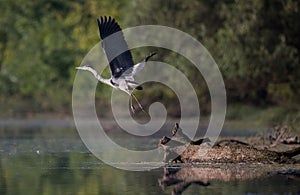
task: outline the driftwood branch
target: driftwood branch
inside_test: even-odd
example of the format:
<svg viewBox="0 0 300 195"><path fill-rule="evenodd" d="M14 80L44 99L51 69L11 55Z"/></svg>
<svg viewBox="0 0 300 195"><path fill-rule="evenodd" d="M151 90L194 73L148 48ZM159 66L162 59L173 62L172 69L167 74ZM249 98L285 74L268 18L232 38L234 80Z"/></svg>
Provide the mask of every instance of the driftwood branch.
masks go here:
<svg viewBox="0 0 300 195"><path fill-rule="evenodd" d="M289 130L290 132L290 127L286 125L280 126L282 125L276 125L278 126L274 126L273 129L272 133L269 135L270 147L274 147L280 143L285 144L300 144L300 140L299 140L298 136L292 135L290 135Z"/></svg>
<svg viewBox="0 0 300 195"><path fill-rule="evenodd" d="M180 154L184 152L188 145L199 145L203 143L209 142L211 141L207 138L202 138L195 140L191 140L188 136L184 134L178 123L174 123L176 124L171 132L172 138L165 136L162 137L159 142L159 146L163 147L164 151L164 162L167 162L171 160L171 162L179 162L183 163L183 161L181 158Z"/></svg>
<svg viewBox="0 0 300 195"><path fill-rule="evenodd" d="M297 148L287 151L279 153L282 154L280 155L286 156L290 158L294 157L295 156L300 155L300 147L297 147Z"/></svg>
<svg viewBox="0 0 300 195"><path fill-rule="evenodd" d="M247 146L250 144L237 140L231 139L227 139L225 140L221 140L215 143L215 145L219 145L218 146L225 143L226 144L232 144L230 143L236 144L247 145Z"/></svg>

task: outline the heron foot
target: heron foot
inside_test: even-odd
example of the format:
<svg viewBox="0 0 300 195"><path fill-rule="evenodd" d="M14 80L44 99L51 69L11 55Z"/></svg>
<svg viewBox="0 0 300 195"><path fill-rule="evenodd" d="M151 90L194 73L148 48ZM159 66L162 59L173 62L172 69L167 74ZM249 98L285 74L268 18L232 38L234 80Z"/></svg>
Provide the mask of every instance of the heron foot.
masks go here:
<svg viewBox="0 0 300 195"><path fill-rule="evenodd" d="M136 114L135 113L135 108L132 104L130 107L130 108L132 112L132 115Z"/></svg>

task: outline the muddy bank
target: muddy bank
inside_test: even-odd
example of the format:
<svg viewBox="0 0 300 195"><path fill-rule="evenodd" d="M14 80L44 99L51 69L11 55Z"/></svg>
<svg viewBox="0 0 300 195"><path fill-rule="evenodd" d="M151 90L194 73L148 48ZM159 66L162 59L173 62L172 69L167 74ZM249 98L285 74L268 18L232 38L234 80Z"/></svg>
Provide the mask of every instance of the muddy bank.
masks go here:
<svg viewBox="0 0 300 195"><path fill-rule="evenodd" d="M239 140L231 140L233 139L219 141L213 145L208 138L201 139L195 140L190 140L183 132L179 125L175 123L175 126L171 132L172 137L170 138L165 136L159 141L159 145L163 147L164 151L164 161L167 162L199 163L267 163L297 163L297 160L293 157L300 154L300 146L290 150L284 151L279 152L268 149L255 146Z"/></svg>
<svg viewBox="0 0 300 195"><path fill-rule="evenodd" d="M295 155L300 153L300 147L297 150L285 152L278 152L272 151L265 149L257 149L252 146L236 144L237 145L219 145L211 146L207 144L203 144L201 145L189 145L186 149L180 156L181 162L198 162L203 163L207 162L222 163L251 163L255 162L264 163L294 163L297 161L291 157Z"/></svg>

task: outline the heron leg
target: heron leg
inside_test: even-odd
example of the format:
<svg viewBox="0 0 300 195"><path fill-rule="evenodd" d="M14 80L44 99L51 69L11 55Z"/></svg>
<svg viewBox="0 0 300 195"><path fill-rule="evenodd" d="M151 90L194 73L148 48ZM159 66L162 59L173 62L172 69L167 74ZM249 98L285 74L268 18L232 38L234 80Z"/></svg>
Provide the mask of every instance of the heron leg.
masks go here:
<svg viewBox="0 0 300 195"><path fill-rule="evenodd" d="M146 113L142 106L134 94L132 92L131 96L134 98L138 105L141 110L145 113Z"/></svg>
<svg viewBox="0 0 300 195"><path fill-rule="evenodd" d="M135 113L135 109L132 102L132 98L133 94L130 94L130 107L133 115Z"/></svg>

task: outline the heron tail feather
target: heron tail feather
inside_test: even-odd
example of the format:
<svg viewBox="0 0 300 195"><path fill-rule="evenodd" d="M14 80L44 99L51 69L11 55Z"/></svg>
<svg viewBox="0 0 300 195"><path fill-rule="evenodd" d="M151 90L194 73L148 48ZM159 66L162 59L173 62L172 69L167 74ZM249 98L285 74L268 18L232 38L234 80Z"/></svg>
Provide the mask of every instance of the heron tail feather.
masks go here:
<svg viewBox="0 0 300 195"><path fill-rule="evenodd" d="M156 52L151 52L153 53L149 53L151 54L149 55L145 58L145 62L147 62L150 58L156 54Z"/></svg>

